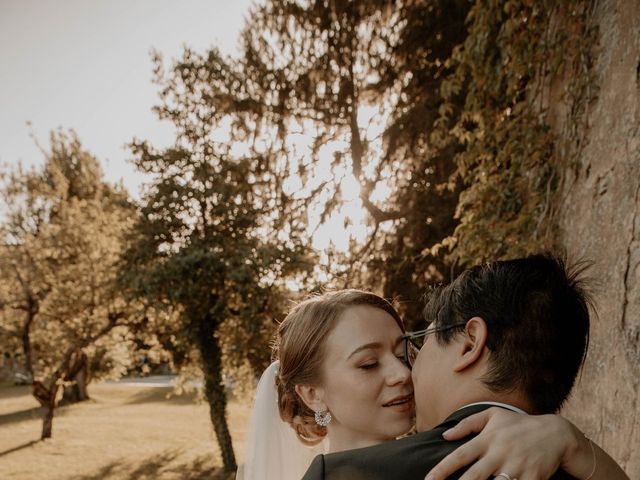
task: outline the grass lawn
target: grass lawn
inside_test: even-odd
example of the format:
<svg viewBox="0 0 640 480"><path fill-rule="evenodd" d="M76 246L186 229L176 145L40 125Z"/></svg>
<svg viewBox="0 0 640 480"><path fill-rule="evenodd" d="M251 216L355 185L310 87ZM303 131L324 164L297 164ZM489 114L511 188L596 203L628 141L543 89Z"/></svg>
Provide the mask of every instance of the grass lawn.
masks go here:
<svg viewBox="0 0 640 480"><path fill-rule="evenodd" d="M54 419L52 440L40 441L42 411L30 393L30 387L0 385L0 479L38 480L141 479L222 479L218 451L208 414L208 405L197 401L195 394L166 398L171 388L155 388L108 384L89 385L91 400L74 405L59 408ZM242 461L243 443L251 404L231 401L227 411L238 462Z"/></svg>

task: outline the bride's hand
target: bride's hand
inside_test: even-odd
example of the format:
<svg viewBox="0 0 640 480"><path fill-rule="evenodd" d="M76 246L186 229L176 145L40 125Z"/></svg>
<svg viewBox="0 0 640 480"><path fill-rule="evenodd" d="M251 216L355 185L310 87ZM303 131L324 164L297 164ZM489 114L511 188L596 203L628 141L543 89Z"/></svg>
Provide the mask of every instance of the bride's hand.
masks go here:
<svg viewBox="0 0 640 480"><path fill-rule="evenodd" d="M443 480L466 465L472 465L459 480L488 479L503 472L519 480L547 479L559 468L566 444L572 440L567 435L566 430L551 422L544 416L527 416L499 408L493 407L463 420L455 427L444 433L443 437L447 440L461 439L470 434L481 432L478 436L463 445L447 456L427 474L427 480Z"/></svg>
<svg viewBox="0 0 640 480"><path fill-rule="evenodd" d="M463 420L456 426L442 435L447 440L459 440L473 433L480 434L447 456L428 473L426 480L443 480L466 465L472 465L459 480L485 480L502 473L508 474L511 478L521 480L548 480L559 467L579 479L605 479L628 480L627 476L611 458L588 439L569 421L557 415L543 415L537 416L520 414L500 408L493 407Z"/></svg>

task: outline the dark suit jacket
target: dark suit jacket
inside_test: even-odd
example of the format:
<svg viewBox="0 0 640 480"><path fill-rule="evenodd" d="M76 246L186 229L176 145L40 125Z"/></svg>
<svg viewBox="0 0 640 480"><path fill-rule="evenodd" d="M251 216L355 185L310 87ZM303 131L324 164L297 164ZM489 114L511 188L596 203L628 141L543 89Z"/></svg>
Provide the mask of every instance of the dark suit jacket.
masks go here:
<svg viewBox="0 0 640 480"><path fill-rule="evenodd" d="M316 457L302 480L394 480L398 479L409 480L423 480L429 470L448 454L473 437L468 437L461 441L452 442L442 439L442 433L455 425L464 418L488 408L493 405L474 405L455 412L434 429L401 439L370 447L351 450ZM559 471L553 476L553 480L574 479L570 475ZM464 472L466 468L453 474L449 479L458 479Z"/></svg>

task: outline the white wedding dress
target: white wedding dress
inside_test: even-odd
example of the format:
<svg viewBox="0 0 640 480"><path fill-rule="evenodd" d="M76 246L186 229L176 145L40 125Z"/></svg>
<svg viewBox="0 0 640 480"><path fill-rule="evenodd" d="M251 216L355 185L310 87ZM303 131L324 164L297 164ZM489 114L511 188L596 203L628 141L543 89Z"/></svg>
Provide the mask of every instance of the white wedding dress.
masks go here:
<svg viewBox="0 0 640 480"><path fill-rule="evenodd" d="M308 447L299 441L292 427L281 419L278 409L277 389L275 383L275 378L278 367L278 362L274 362L264 372L258 384L254 405L250 420L245 447L244 463L238 470L236 480L300 480L316 455L328 452L328 439L313 447Z"/></svg>

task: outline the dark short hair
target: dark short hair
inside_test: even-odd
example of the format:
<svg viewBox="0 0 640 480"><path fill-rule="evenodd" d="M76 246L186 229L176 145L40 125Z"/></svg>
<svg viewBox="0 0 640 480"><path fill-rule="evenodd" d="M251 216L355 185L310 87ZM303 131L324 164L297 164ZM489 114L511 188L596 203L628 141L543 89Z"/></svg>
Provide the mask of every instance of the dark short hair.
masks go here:
<svg viewBox="0 0 640 480"><path fill-rule="evenodd" d="M564 260L551 254L536 254L524 258L493 262L471 268L463 273L447 286L435 288L430 294L424 313L426 319L439 327L467 321L476 316L484 319L488 330L487 346L490 351L489 370L483 381L491 391L511 391L519 389L526 395L536 413L551 413L559 410L567 398L586 356L589 340L589 309L591 303L581 278L586 267L584 263L568 268ZM465 327L437 332L436 337L441 344L446 344Z"/></svg>

